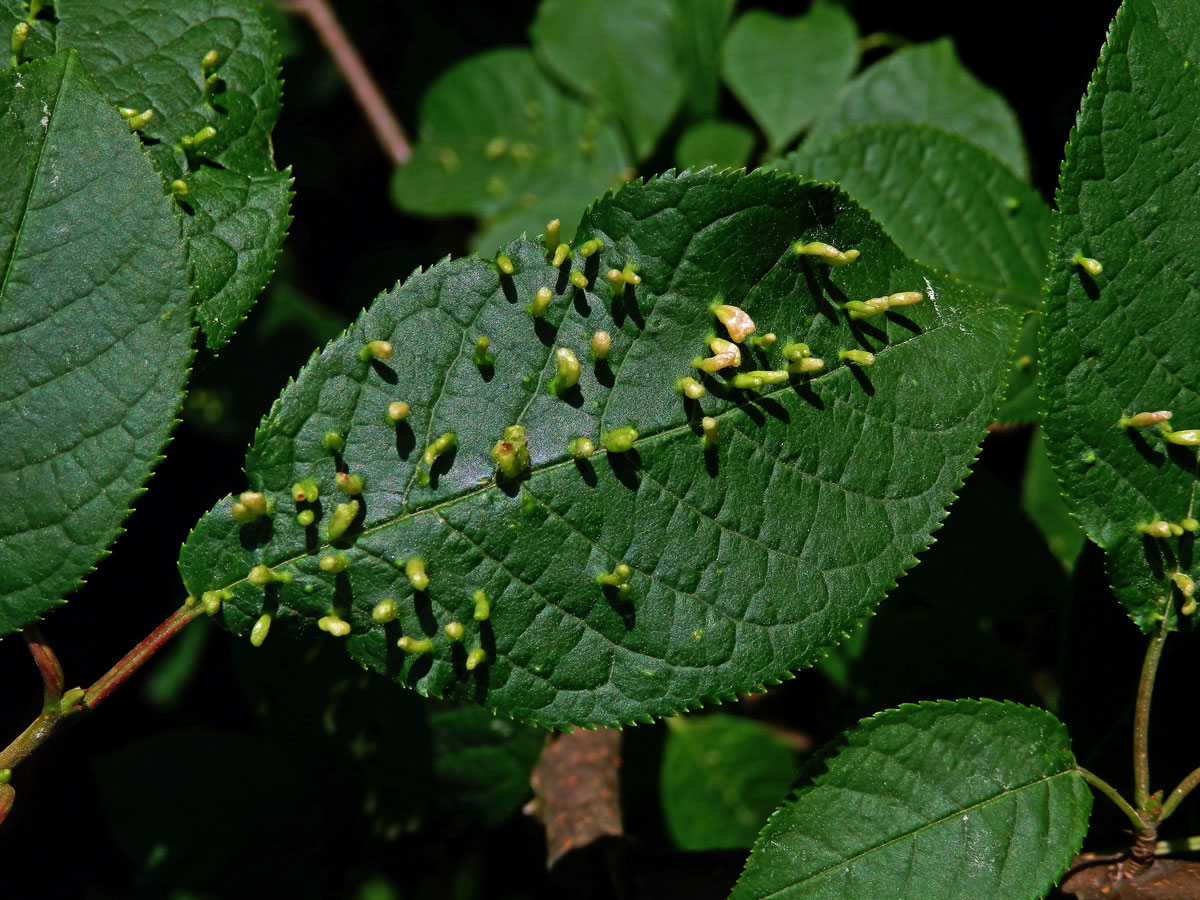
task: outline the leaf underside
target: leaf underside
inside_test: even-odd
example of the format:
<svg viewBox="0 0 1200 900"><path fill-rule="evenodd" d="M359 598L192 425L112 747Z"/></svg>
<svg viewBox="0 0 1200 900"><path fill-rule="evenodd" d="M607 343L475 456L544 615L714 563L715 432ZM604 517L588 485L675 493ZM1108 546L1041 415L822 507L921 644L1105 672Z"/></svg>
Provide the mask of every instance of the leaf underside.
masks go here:
<svg viewBox="0 0 1200 900"><path fill-rule="evenodd" d="M1136 526L1158 519L1174 523L1195 514L1197 450L1165 442L1155 429L1119 428L1118 419L1142 411L1170 410L1172 429L1200 429L1200 315L1200 131L1200 11L1193 3L1162 0L1127 0L1115 19L1066 151L1058 195L1057 229L1046 298L1042 392L1046 444L1071 508L1089 536L1107 551L1109 574L1119 599L1142 630L1153 630L1164 615L1174 628L1178 596L1168 577L1177 569L1199 578L1191 533L1163 540L1143 536ZM1072 261L1077 253L1101 261L1103 272L1093 277Z"/></svg>
<svg viewBox="0 0 1200 900"><path fill-rule="evenodd" d="M186 269L178 222L149 160L74 53L64 52L0 73L0 435L0 636L35 621L78 585L113 542L166 442L180 403L191 354Z"/></svg>
<svg viewBox="0 0 1200 900"><path fill-rule="evenodd" d="M475 258L444 262L380 297L349 331L314 357L262 424L246 459L249 482L275 503L270 520L240 526L227 499L203 518L181 552L181 571L190 593L229 589L221 616L233 631L244 632L266 609L286 628L336 612L352 625L346 648L358 661L426 694L466 696L516 717L549 726L642 721L777 681L812 663L873 607L929 541L972 459L1000 387L1018 315L995 301L906 259L861 208L835 189L774 172L665 175L627 188L593 206L580 225L579 240L602 239L602 251L554 270L539 243L519 239L506 248L517 274L501 277L491 262ZM717 294L744 308L780 341L765 352L743 350L742 370L779 366L779 349L789 337L806 341L828 366L821 374L749 394L707 375L708 395L687 404L673 389L715 324L707 307ZM340 497L332 479L339 467L366 478L359 517L336 546L352 563L335 577L320 570L328 518ZM489 453L508 425L525 425L532 461L527 479L498 483ZM924 291L925 301L853 326L833 303L904 290ZM633 422L642 436L633 450L572 462L565 449L574 435L592 438ZM320 483L320 520L307 531L296 523L290 485L308 477ZM560 400L549 393L555 345L574 350L583 376ZM859 261L837 270L791 249L797 239L861 250ZM438 461L426 486L418 471L423 449L444 432L458 433L458 452ZM642 282L614 296L602 272L636 261ZM400 567L414 554L424 557L431 585L415 595ZM245 581L249 568L261 562L294 579L262 590ZM633 568L628 599L594 580L623 562ZM596 329L612 333L612 352L601 365L587 362L588 341ZM524 309L540 286L555 289L547 318L535 324ZM874 367L859 369L838 361L838 349L866 347L878 356ZM387 361L362 362L359 351L368 340L389 340L397 352ZM399 601L399 619L373 626L369 612L385 597ZM495 369L476 368L472 350L478 335L490 337ZM431 654L406 654L396 647L401 634L434 641ZM720 439L707 453L699 439L701 415L715 417ZM480 588L492 599L491 619L474 622L472 595ZM413 409L398 429L383 414L398 399ZM322 442L329 429L343 433L346 449L336 458ZM467 672L464 654L481 646L489 663ZM466 627L461 642L449 643L441 629L453 619ZM592 286L576 291L565 276L577 264Z"/></svg>
<svg viewBox="0 0 1200 900"><path fill-rule="evenodd" d="M990 700L958 700L905 705L864 720L822 750L801 772L802 788L774 814L758 840L730 900L848 900L868 897L901 900L1031 900L1045 895L1078 850L1087 827L1092 795L1077 771L1065 729L1049 712Z"/></svg>

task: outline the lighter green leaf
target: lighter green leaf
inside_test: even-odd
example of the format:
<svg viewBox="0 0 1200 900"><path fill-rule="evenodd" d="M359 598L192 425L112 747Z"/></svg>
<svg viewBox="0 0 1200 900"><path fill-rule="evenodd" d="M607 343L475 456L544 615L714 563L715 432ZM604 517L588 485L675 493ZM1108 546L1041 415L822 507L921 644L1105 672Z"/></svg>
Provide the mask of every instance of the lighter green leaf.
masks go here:
<svg viewBox="0 0 1200 900"><path fill-rule="evenodd" d="M140 133L165 182L185 181L190 191L180 204L191 269L192 301L206 346L215 351L228 341L268 281L290 220L290 175L276 171L269 135L280 113L279 53L259 7L249 0L57 0L57 45L76 50L114 105L155 113ZM221 79L215 92L206 95L201 59L212 49L220 55L214 73ZM191 152L180 149L180 141L207 126L215 127L217 135Z"/></svg>
<svg viewBox="0 0 1200 900"><path fill-rule="evenodd" d="M1073 570L1076 561L1086 542L1086 535L1072 516L1063 498L1058 479L1051 466L1041 428L1035 429L1030 441L1022 486L1022 508L1038 529L1045 540L1048 548L1068 573Z"/></svg>
<svg viewBox="0 0 1200 900"><path fill-rule="evenodd" d="M664 817L674 844L685 850L750 847L769 816L791 788L797 772L796 753L759 721L722 714L712 714L701 717L677 717L669 719L660 780Z"/></svg>
<svg viewBox="0 0 1200 900"><path fill-rule="evenodd" d="M699 123L683 135L676 149L676 163L681 168L701 168L712 165L721 168L734 168L746 165L755 142L754 134L747 128L739 124L714 119Z"/></svg>
<svg viewBox="0 0 1200 900"><path fill-rule="evenodd" d="M523 233L539 234L551 218L562 219L566 240L589 200L618 182L628 164L615 131L557 88L538 68L528 50L505 49L473 57L452 68L431 87L422 103L420 138L410 162L396 171L392 186L394 200L404 211L429 216L472 215L484 219L486 228L473 244L487 252Z"/></svg>
<svg viewBox="0 0 1200 900"><path fill-rule="evenodd" d="M721 62L723 79L766 134L771 152L781 151L828 106L829 100L850 78L858 64L857 26L843 6L818 0L807 15L789 19L765 11L750 11L738 18L724 43Z"/></svg>
<svg viewBox="0 0 1200 900"><path fill-rule="evenodd" d="M776 900L846 900L869 897L902 900L1030 900L1044 896L1064 870L1083 840L1091 805L1091 793L1078 773L1065 729L1049 712L996 701L958 700L906 705L863 721L822 750L801 773L810 781L769 820L730 899L769 898Z"/></svg>
<svg viewBox="0 0 1200 900"><path fill-rule="evenodd" d="M685 84L681 68L676 61L677 13L673 0L542 0L529 33L537 59L559 79L595 107L615 119L622 127L636 160L648 157L684 100Z"/></svg>
<svg viewBox="0 0 1200 900"><path fill-rule="evenodd" d="M946 38L930 43L904 48L870 67L844 88L813 126L810 139L840 131L855 125L885 122L925 123L959 135L995 155L1023 179L1028 179L1028 162L1018 122L1012 110L1000 95L978 81L960 62L950 39Z"/></svg>
<svg viewBox="0 0 1200 900"><path fill-rule="evenodd" d="M1067 148L1058 197L1057 235L1046 297L1042 386L1046 443L1071 508L1089 536L1109 553L1109 570L1120 600L1143 630L1152 630L1164 614L1175 623L1169 575L1180 565L1196 579L1192 534L1163 541L1142 536L1136 526L1156 519L1173 523L1195 514L1197 450L1164 442L1155 429L1119 428L1118 419L1142 411L1170 410L1172 429L1200 428L1200 317L1195 313L1200 296L1200 137L1200 8L1185 2L1127 0L1116 17ZM1092 277L1073 261L1077 254L1100 261L1104 272Z"/></svg>
<svg viewBox="0 0 1200 900"><path fill-rule="evenodd" d="M737 0L671 0L675 11L673 32L677 65L684 78L685 89L684 106L686 112L692 120L707 120L716 114L719 94L718 57L721 42Z"/></svg>
<svg viewBox="0 0 1200 900"><path fill-rule="evenodd" d="M185 262L178 222L151 163L74 53L65 52L0 73L0 435L0 635L35 621L77 587L114 540L164 446L180 402L191 352Z"/></svg>
<svg viewBox="0 0 1200 900"><path fill-rule="evenodd" d="M0 0L0 71L11 66L10 40L14 28L20 23L26 23L31 27L21 54L22 61L42 57L54 53L54 24L48 20L47 14L51 12L49 8L38 18L31 20L28 15L29 9L28 4L22 0Z"/></svg>
<svg viewBox="0 0 1200 900"><path fill-rule="evenodd" d="M234 631L247 631L266 603L279 606L279 624L307 626L333 609L353 627L346 647L357 660L429 695L460 694L522 718L547 725L641 721L778 680L813 661L869 610L926 545L972 458L1000 387L1017 315L993 300L906 260L864 211L837 190L776 172L663 176L604 199L585 216L578 237L604 241L600 253L571 262L595 280L589 291L572 290L538 243L520 240L505 248L517 274L502 278L489 260L446 261L388 293L307 366L260 428L247 460L249 482L277 504L271 521L239 527L225 499L202 520L182 551L181 569L189 591L230 590L222 617ZM706 378L710 393L693 407L673 391L715 323L707 307L715 294L746 308L764 330L806 341L828 366L817 378L766 388L761 397L731 389L722 377ZM337 546L352 563L339 577L320 571L339 466L366 477L358 518ZM497 484L490 450L511 424L525 425L533 464L527 480ZM831 302L844 296L868 298L903 290L923 290L923 302L853 327ZM632 453L604 453L575 465L565 451L573 435L600 436L632 421L642 435ZM319 481L323 519L308 536L295 522L290 486L303 477ZM556 400L548 391L556 344L574 350L584 369L577 389ZM819 240L862 252L859 261L837 270L791 249L796 241ZM417 470L425 447L446 431L458 434L458 452L439 461L427 486ZM598 272L638 263L642 284L615 299ZM430 592L414 595L399 566L416 553L427 562ZM294 578L265 592L245 581L250 568L263 562ZM598 328L612 333L612 353L601 367L587 363L587 342ZM632 567L628 599L594 581L620 563ZM524 309L540 286L556 287L550 315L534 324ZM877 353L875 366L860 371L838 361L838 349L865 346ZM370 610L385 596L399 600L400 618L386 627L371 625ZM396 354L387 362L362 362L359 351L370 340L389 340ZM698 439L700 412L716 418L721 439L705 454ZM479 588L492 598L492 617L482 626L472 620L472 593ZM404 654L395 645L401 634L432 639L432 654ZM472 350L479 335L490 336L495 369L476 367ZM758 359L747 349L742 369L779 365L778 345ZM383 414L398 399L413 409L398 431ZM465 652L481 645L491 661L472 672L463 667ZM334 458L323 443L329 429L345 435L344 455ZM466 624L462 642L450 644L441 631L452 619Z"/></svg>

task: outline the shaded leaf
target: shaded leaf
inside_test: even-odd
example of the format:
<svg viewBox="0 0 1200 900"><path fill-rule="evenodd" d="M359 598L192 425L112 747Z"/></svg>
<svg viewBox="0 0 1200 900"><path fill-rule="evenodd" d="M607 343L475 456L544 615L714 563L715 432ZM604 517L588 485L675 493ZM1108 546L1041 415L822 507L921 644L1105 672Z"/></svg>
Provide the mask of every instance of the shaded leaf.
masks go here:
<svg viewBox="0 0 1200 900"><path fill-rule="evenodd" d="M14 27L23 22L31 27L21 54L22 61L43 57L51 54L55 51L54 24L44 16L32 19L28 16L29 8L25 0L0 0L0 35L3 39L0 43L0 71L11 66L10 40Z"/></svg>
<svg viewBox="0 0 1200 900"><path fill-rule="evenodd" d="M675 24L673 32L677 64L685 85L684 110L691 119L700 120L711 118L717 111L719 89L718 72L718 58L721 42L737 0L672 0Z"/></svg>
<svg viewBox="0 0 1200 900"><path fill-rule="evenodd" d="M710 165L719 168L735 168L745 166L748 161L755 142L754 134L747 128L736 123L719 120L709 120L692 127L682 136L676 150L676 163L681 168L703 168Z"/></svg>
<svg viewBox="0 0 1200 900"><path fill-rule="evenodd" d="M904 48L869 67L843 89L813 126L809 139L840 131L855 125L888 122L926 123L958 135L992 153L1023 179L1028 179L1028 163L1019 124L1012 110L1000 95L978 81L960 62L951 40L945 38L934 42Z"/></svg>
<svg viewBox="0 0 1200 900"><path fill-rule="evenodd" d="M672 838L679 849L692 850L750 847L767 819L793 785L797 770L796 754L761 722L719 713L697 717L677 717L669 719L661 773L661 792L665 818Z"/></svg>
<svg viewBox="0 0 1200 900"><path fill-rule="evenodd" d="M1050 551L1060 562L1068 573L1072 570L1087 539L1085 534L1071 514L1062 494L1058 479L1051 466L1040 427L1034 431L1029 445L1022 490L1022 507L1041 533Z"/></svg>
<svg viewBox="0 0 1200 900"><path fill-rule="evenodd" d="M555 76L596 108L620 122L636 160L648 157L679 109L685 94L684 76L675 58L678 35L675 0L542 0L529 34L537 57Z"/></svg>
<svg viewBox="0 0 1200 900"><path fill-rule="evenodd" d="M305 626L335 609L353 628L346 647L359 661L427 694L465 696L530 721L550 725L639 721L780 679L811 662L868 611L925 546L966 471L1000 387L1017 315L992 300L906 260L860 207L836 190L777 173L663 176L603 199L586 214L579 237L603 240L604 248L580 266L593 274L636 260L642 283L614 297L602 276L586 291L571 290L537 243L517 240L505 248L517 274L501 278L489 260L446 261L384 296L301 373L260 428L247 460L249 483L275 500L275 516L241 529L224 500L200 522L181 554L181 571L191 592L230 590L221 616L232 630L246 632L265 606L278 604L278 627ZM715 376L699 405L685 405L674 389L714 324L708 306L714 294L744 306L765 329L804 340L828 361L825 372L753 395ZM352 564L337 576L319 569L338 492L332 476L340 468L363 474L367 485L351 528L333 542ZM899 314L852 326L831 301L920 288L927 299ZM524 424L532 463L527 478L497 484L490 451L513 423ZM568 439L581 434L593 440L632 421L642 435L633 452L602 452L578 465L567 454ZM319 481L322 520L308 532L296 524L290 486L302 477ZM548 392L556 343L585 360L578 387L557 399ZM837 269L793 252L793 241L816 239L862 252L857 263ZM457 451L442 456L424 484L422 452L447 431L457 433ZM586 363L588 340L597 328L612 333L612 353L601 367ZM524 311L538 287L555 285L558 297L539 325ZM430 587L414 595L402 567L414 553L425 559ZM838 362L838 348L870 346L877 364L861 371ZM599 586L595 578L622 563L631 567L629 595ZM263 591L245 580L259 562L293 578ZM385 627L371 625L370 609L387 596L399 600L399 619ZM387 361L364 362L359 353L369 340L389 340L397 352ZM707 454L699 443L700 411L717 420L720 440ZM495 366L478 369L471 349L480 335L490 336ZM472 594L480 588L493 600L490 620L474 622ZM398 650L399 636L434 641L428 655ZM398 399L413 409L399 430L383 414ZM742 369L780 364L776 348L755 361L747 349ZM480 647L490 662L472 671L464 667L466 651ZM344 434L345 449L334 457L323 442L330 429ZM461 642L446 642L441 628L453 620L466 624Z"/></svg>
<svg viewBox="0 0 1200 900"><path fill-rule="evenodd" d="M1142 411L1171 410L1170 428L1200 428L1200 317L1194 313L1200 292L1200 135L1194 127L1200 111L1200 9L1185 3L1127 0L1114 21L1067 148L1058 197L1057 229L1046 301L1042 388L1046 444L1072 511L1089 536L1107 551L1109 571L1118 597L1142 630L1153 630L1164 614L1175 624L1171 573L1179 568L1199 578L1191 533L1163 540L1143 536L1137 526L1157 519L1173 523L1194 514L1197 450L1165 442L1155 429L1119 428L1118 419ZM1094 276L1073 261L1077 254L1100 261L1104 271Z"/></svg>
<svg viewBox="0 0 1200 900"><path fill-rule="evenodd" d="M858 64L857 26L845 8L835 3L818 0L807 15L789 19L764 11L749 11L738 18L724 43L721 62L723 80L766 134L770 151L778 152L791 143L829 105L829 100L850 78Z"/></svg>
<svg viewBox="0 0 1200 900"><path fill-rule="evenodd" d="M756 845L730 900L873 897L955 900L1005 900L1043 896L1067 867L1085 834L1092 796L1076 769L1065 728L1046 711L993 701L958 700L905 705L864 720L821 751L801 772L806 783L771 819Z"/></svg>
<svg viewBox="0 0 1200 900"><path fill-rule="evenodd" d="M164 447L181 400L191 354L185 259L176 217L149 160L74 53L64 52L0 73L0 435L0 635L36 621L77 586L112 544Z"/></svg>
<svg viewBox="0 0 1200 900"><path fill-rule="evenodd" d="M539 70L529 51L510 49L475 56L454 67L431 86L422 103L420 137L410 163L397 169L392 184L393 199L404 211L429 216L472 215L485 220L485 230L473 243L487 252L523 233L539 234L550 219L561 218L566 240L588 202L618 181L627 164L615 131L559 89Z"/></svg>

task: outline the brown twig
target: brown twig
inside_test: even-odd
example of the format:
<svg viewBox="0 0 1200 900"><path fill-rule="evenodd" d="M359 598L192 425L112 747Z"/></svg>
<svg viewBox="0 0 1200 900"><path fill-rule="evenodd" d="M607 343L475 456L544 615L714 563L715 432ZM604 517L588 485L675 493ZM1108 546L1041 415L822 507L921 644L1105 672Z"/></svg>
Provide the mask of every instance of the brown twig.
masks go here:
<svg viewBox="0 0 1200 900"><path fill-rule="evenodd" d="M326 0L281 0L280 7L287 11L307 18L342 74L362 112L380 144L393 163L398 166L408 162L412 154L410 145L402 127L359 54Z"/></svg>
<svg viewBox="0 0 1200 900"><path fill-rule="evenodd" d="M65 676L60 663L37 625L31 625L21 630L22 636L42 677L44 688L44 708L56 706L61 698L65 683Z"/></svg>

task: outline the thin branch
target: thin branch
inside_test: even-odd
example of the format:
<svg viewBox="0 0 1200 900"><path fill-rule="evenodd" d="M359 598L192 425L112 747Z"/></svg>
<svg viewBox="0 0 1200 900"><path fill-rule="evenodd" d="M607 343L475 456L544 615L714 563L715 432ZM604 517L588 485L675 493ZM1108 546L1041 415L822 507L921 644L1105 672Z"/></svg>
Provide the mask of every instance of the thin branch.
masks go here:
<svg viewBox="0 0 1200 900"><path fill-rule="evenodd" d="M412 154L411 147L402 127L361 57L326 0L281 0L280 7L285 10L306 17L343 75L354 97L378 141L393 163L398 166L408 162Z"/></svg>
<svg viewBox="0 0 1200 900"><path fill-rule="evenodd" d="M65 684L65 677L62 667L38 626L31 625L21 630L22 636L42 677L44 688L44 708L56 706L61 698Z"/></svg>
<svg viewBox="0 0 1200 900"><path fill-rule="evenodd" d="M1148 825L1128 801L1109 783L1083 767L1077 766L1076 770L1079 775L1092 786L1098 790L1115 803L1133 824L1139 834L1147 831Z"/></svg>
<svg viewBox="0 0 1200 900"><path fill-rule="evenodd" d="M1159 818L1160 822L1171 815L1192 790L1200 784L1200 768L1197 768L1184 778L1171 794L1163 805Z"/></svg>
<svg viewBox="0 0 1200 900"><path fill-rule="evenodd" d="M1165 617L1163 623L1148 645L1138 687L1133 734L1133 752L1135 791L1135 803L1139 809L1146 810L1149 797L1149 764L1148 739L1150 710L1156 674L1168 632Z"/></svg>
<svg viewBox="0 0 1200 900"><path fill-rule="evenodd" d="M180 608L91 686L83 697L83 706L90 711L99 705L136 672L166 644L188 625L204 612L203 606L197 602Z"/></svg>

